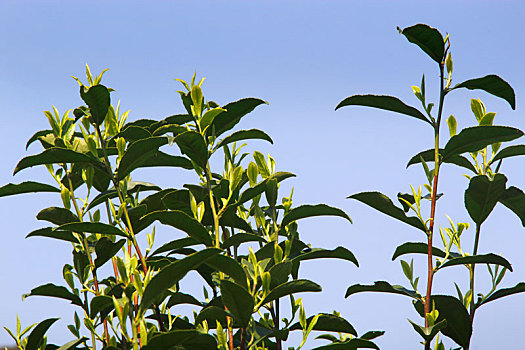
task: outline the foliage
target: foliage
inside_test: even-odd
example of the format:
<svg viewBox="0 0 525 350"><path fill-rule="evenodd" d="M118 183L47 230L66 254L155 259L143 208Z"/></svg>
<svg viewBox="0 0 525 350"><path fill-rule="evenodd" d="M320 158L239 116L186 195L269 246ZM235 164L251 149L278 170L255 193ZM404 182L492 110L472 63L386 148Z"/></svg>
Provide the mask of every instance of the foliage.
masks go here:
<svg viewBox="0 0 525 350"><path fill-rule="evenodd" d="M370 331L360 338L352 325L337 313L323 313L307 317L300 293L321 291L321 285L299 276L301 261L323 258L337 258L359 265L352 252L342 246L332 249L312 248L300 239L298 220L319 215L338 216L350 222L350 217L341 210L324 204L293 206L292 193L287 197L279 193L280 183L295 175L277 171L275 160L255 151L251 162L238 143L250 139L273 141L265 132L256 129L232 131L240 120L266 101L255 98L245 98L222 106L204 97L202 89L203 79L196 83L194 75L190 83L180 80L185 90L179 92L185 111L160 120L146 119L127 122L128 113L111 104L111 89L101 84L102 74L93 78L87 65L87 85L76 78L84 105L60 115L56 108L45 112L51 129L36 132L26 146L39 142L44 150L24 158L16 165L15 174L30 167L45 165L55 185L32 181L0 187L0 197L32 192L57 192L63 205L46 207L38 213L37 219L48 222L47 226L30 233L26 237L44 237L62 241L72 249L71 261L63 266L64 285L46 284L34 288L23 297L44 296L58 298L71 303L75 309L72 324L67 326L74 339L60 347L49 343L45 334L58 318L47 319L22 331L18 321L17 332L8 331L20 349L140 349L281 349L291 331L302 330L302 342L294 348L301 348L312 331L332 332L321 337L330 343L320 348L378 348L371 340L383 333ZM194 171L197 181L182 188L162 188L151 183L133 179L136 170L149 167L165 167ZM192 270L202 277L203 297L185 292L178 283ZM155 225L164 225L180 236L159 247L155 245ZM224 169L212 171L210 159L221 152L224 158ZM195 308L192 315L180 314L180 307L185 304ZM142 246L137 238L138 234L147 235L147 244Z"/></svg>
<svg viewBox="0 0 525 350"><path fill-rule="evenodd" d="M444 147L440 148L442 117L445 97L454 90L464 88L484 91L508 102L511 108L515 109L515 97L513 89L506 81L495 75L468 80L452 86L453 64L450 48L450 39L448 35L444 38L438 30L423 24L418 24L398 31L408 39L421 48L438 66L440 74L439 97L437 112L433 111L434 103L428 103L423 76L420 86L412 86L414 94L421 104L422 110L407 105L396 97L389 96L361 95L350 96L339 103L336 108L357 105L377 108L402 114L422 120L432 127L434 132L433 148L419 153L410 159L408 165L421 164L424 171L426 183L421 186L411 187L411 193L398 193L399 207L384 194L377 192L364 192L348 196L385 214L420 230L425 234L423 242L406 242L396 248L392 260L406 254L426 254L428 263L427 285L424 292L418 290L419 276L414 275L413 262L401 261L402 269L410 284L410 290L381 280L373 285L353 285L348 288L346 296L361 292L379 292L400 294L411 298L418 313L425 320L423 325L410 321L414 329L423 339L425 349L430 349L431 343L435 338L435 349L444 349L443 343L439 341L439 333L450 338L465 350L469 348L475 314L479 308L488 302L524 291L523 282L511 288L498 289L506 272L512 270L510 263L503 257L492 253L480 254L478 248L483 224L489 217L495 206L500 203L510 209L524 224L525 198L522 190L507 184L507 177L500 172L502 161L506 158L525 154L523 145L502 146L504 142L515 140L524 135L521 130L512 127L494 125L495 113L486 111L485 106L479 99L471 99L471 106L477 125L459 130L457 121L452 114L446 120L450 137ZM449 217L449 227L437 226L436 209L437 201L442 194L438 192L438 180L443 163L450 163L470 171L465 175L470 182L464 193L464 203L474 227L474 242L469 254L461 239L471 225L467 222L456 223ZM468 273L468 290L461 290L455 282L457 296L432 294L434 275L448 266L463 265ZM476 267L479 263L486 265L492 284L492 289L482 293L475 289ZM434 246L434 236L439 232L444 250ZM429 206L430 217L425 216L423 208Z"/></svg>

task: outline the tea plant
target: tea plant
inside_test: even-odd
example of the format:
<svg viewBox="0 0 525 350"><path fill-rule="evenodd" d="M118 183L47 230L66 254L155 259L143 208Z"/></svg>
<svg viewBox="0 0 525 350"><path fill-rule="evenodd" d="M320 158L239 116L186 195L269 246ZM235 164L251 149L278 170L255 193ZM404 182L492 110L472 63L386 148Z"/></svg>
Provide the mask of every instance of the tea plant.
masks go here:
<svg viewBox="0 0 525 350"><path fill-rule="evenodd" d="M476 126L464 128L458 132L456 118L451 114L446 120L451 138L440 148L441 129L445 96L460 88L483 90L506 101L515 109L515 95L510 85L498 76L490 75L452 85L453 67L449 36L443 37L439 31L424 24L418 24L398 31L411 42L420 47L438 66L440 75L437 108L427 100L424 75L420 85L412 87L414 94L421 104L422 110L407 105L396 97L371 95L354 95L342 100L336 108L355 105L372 107L404 114L427 123L434 131L433 148L419 153L410 159L407 165L422 164L426 182L421 186L411 187L411 193L400 193L396 196L401 206L397 206L384 194L377 192L363 192L348 196L423 232L425 240L421 242L407 242L397 247L393 255L392 260L406 254L427 254L427 284L423 291L418 290L419 277L414 275L413 262L401 261L402 269L410 284L411 289L381 281L371 285L354 285L347 288L346 297L361 292L379 292L400 294L412 299L415 308L424 320L424 326L410 320L414 329L423 339L425 349L430 349L432 341L436 338L435 349L445 349L443 343L439 341L438 332L450 338L465 350L469 348L475 315L480 307L497 299L525 291L525 282L510 288L498 288L506 272L512 270L512 266L504 257L491 253L480 254L478 250L483 225L498 202L502 204L516 214L525 227L525 193L514 186L507 186L507 177L500 171L503 159L525 154L525 145L513 145L502 148L502 143L514 140L524 135L521 130L512 127L494 125L495 113L486 111L484 104L478 99L472 99L471 108L477 122ZM468 170L469 185L464 194L465 206L472 222L473 230L468 222L454 223L465 220L458 214L451 215L445 228L437 225L436 206L442 194L438 192L438 181L443 163L452 164ZM434 275L446 267L463 265L468 272L468 290L462 290L454 283L458 296L432 294ZM486 264L493 285L489 291L480 292L475 287L477 264ZM469 249L462 244L461 237L467 233L474 235L473 247ZM444 248L434 247L434 237L438 231ZM425 217L422 207L428 207L430 215Z"/></svg>
<svg viewBox="0 0 525 350"><path fill-rule="evenodd" d="M67 326L74 339L60 347L49 343L45 333L59 318L47 319L22 331L18 320L16 332L8 330L20 349L230 349L282 349L291 331L302 331L302 343L287 349L301 349L312 331L332 332L318 337L330 341L317 349L337 349L378 348L371 340L383 332L368 332L359 337L353 326L336 312L308 316L299 293L321 291L321 285L298 276L302 261L324 258L337 258L359 265L352 252L342 246L332 249L312 248L300 238L298 220L321 215L338 216L350 222L350 217L341 210L324 204L293 206L292 192L286 197L279 193L280 183L294 174L277 171L275 160L256 151L250 156L238 142L253 139L273 141L265 132L255 129L230 132L243 117L265 102L256 98L247 98L221 106L204 97L202 90L203 79L196 83L194 75L190 83L180 80L184 90L179 92L185 112L161 120L145 119L127 123L128 113L111 104L111 90L100 83L104 72L94 78L87 66L87 84L76 78L84 105L61 114L55 109L45 112L51 129L39 131L28 141L27 147L38 141L44 149L41 153L25 157L16 165L15 174L30 167L44 165L54 181L54 185L32 181L0 187L0 197L33 192L54 192L60 195L62 205L45 208L38 213L37 220L49 222L48 226L32 232L26 236L60 240L70 245L72 261L63 266L64 287L50 283L32 289L25 297L45 296L68 300L75 308L72 324ZM132 178L135 170L148 167L173 167L195 172L197 182L178 188L161 188L152 183ZM202 278L203 296L188 293L178 284L189 271L196 271ZM156 248L155 223L169 227L182 236ZM211 157L223 153L224 169L212 170ZM180 314L180 306L186 304L195 308L192 315ZM147 240L136 239L141 233Z"/></svg>

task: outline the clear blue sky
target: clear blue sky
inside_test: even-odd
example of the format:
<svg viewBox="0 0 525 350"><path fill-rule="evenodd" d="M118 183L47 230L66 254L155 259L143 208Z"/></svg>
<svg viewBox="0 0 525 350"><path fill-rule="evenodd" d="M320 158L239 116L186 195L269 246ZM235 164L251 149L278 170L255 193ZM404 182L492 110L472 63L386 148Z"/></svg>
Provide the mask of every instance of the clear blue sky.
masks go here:
<svg viewBox="0 0 525 350"><path fill-rule="evenodd" d="M139 2L135 1L93 1L87 6L64 1L0 1L0 161L0 184L35 179L46 180L44 169L27 169L14 178L10 176L19 158L39 151L36 145L25 152L25 142L34 132L48 127L42 111L54 105L61 111L80 105L77 84L70 76L83 76L85 62L96 72L110 67L103 82L117 90L112 99L119 99L132 120L145 117L161 118L182 111L174 78L189 79L194 71L207 78L203 89L207 98L223 103L254 95L270 102L242 121L240 128L262 128L274 138L274 146L255 142L250 150L259 149L276 157L278 169L298 174L286 186L295 188L295 204L324 203L345 209L354 220L353 226L337 218L310 219L299 224L303 239L318 247L333 248L341 244L355 252L362 268L341 262L304 263L303 275L325 286L323 294L303 296L309 313L339 311L361 332L373 329L388 331L377 343L384 349L416 348L418 339L406 319L418 319L409 300L395 295L361 294L344 300L344 293L348 285L382 280L407 285L398 262L390 259L395 247L405 241L423 240L421 234L345 197L358 191L379 190L390 196L424 182L420 168L404 168L411 155L432 145L432 132L424 123L395 114L362 108L348 108L333 112L337 103L347 96L362 93L392 94L415 106L417 102L409 87L418 83L425 72L429 92L436 92L438 72L433 62L396 32L396 28L423 22L451 35L456 82L496 72L515 88L518 108L513 112L506 103L482 92L461 91L447 99L446 115L454 113L461 128L475 123L469 108L470 98L482 98L488 110L498 112L496 122L524 129L525 63L524 23L525 3L518 1L178 1ZM22 302L20 296L32 288L48 282L61 283L62 264L70 258L69 245L39 238L23 239L27 233L42 226L34 217L39 210L59 200L56 196L26 195L0 199L0 261L1 265L0 326L14 327L17 312L25 325L58 315L64 319L50 330L51 337L59 342L70 339L64 326L71 321L74 307L61 300L34 297ZM486 305L476 316L472 349L520 349L522 345L524 294ZM512 286L525 278L525 233L518 219L500 205L486 224L479 251L501 253L512 262L516 272L507 275L503 286ZM442 173L441 191L445 193L438 210L439 222L446 226L446 214L452 214L455 222L469 220L461 200L467 183L460 170L447 166ZM466 287L467 273L459 267L437 276L436 293L453 293L453 280ZM161 186L171 186L195 179L174 170L143 173L145 177L155 176ZM510 184L525 188L523 158L504 163ZM415 259L418 273L424 275L424 258ZM6 332L0 332L0 345L9 341ZM486 287L488 282L481 277L478 285Z"/></svg>

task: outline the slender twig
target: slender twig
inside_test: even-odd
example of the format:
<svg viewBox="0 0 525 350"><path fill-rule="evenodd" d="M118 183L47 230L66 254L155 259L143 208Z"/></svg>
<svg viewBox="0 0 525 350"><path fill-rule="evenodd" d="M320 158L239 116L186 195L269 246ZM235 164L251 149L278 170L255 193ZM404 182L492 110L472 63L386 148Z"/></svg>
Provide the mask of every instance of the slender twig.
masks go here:
<svg viewBox="0 0 525 350"><path fill-rule="evenodd" d="M473 323L476 309L475 304L475 289L474 291L475 283L475 264L471 264L470 267L470 288L471 294L470 309L470 313L471 323ZM481 226L481 224L476 224L475 243L474 241L473 255L477 255Z"/></svg>

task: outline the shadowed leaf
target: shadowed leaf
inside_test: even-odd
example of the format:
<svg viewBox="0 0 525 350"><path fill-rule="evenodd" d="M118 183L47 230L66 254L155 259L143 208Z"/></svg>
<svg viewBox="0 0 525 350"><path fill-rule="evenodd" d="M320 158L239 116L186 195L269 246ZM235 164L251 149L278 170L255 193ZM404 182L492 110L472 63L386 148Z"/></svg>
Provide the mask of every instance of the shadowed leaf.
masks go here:
<svg viewBox="0 0 525 350"><path fill-rule="evenodd" d="M516 294L525 292L525 282L521 282L519 283L513 287L500 289L495 292L478 305L479 306L498 299L504 297Z"/></svg>
<svg viewBox="0 0 525 350"><path fill-rule="evenodd" d="M377 292L398 294L410 297L419 300L419 295L415 292L398 285L391 285L387 282L383 281L377 281L372 285L364 285L358 284L350 286L346 291L345 298L349 297L350 295L362 292Z"/></svg>
<svg viewBox="0 0 525 350"><path fill-rule="evenodd" d="M302 205L292 209L284 216L280 226L283 227L294 221L305 218L317 216L338 216L346 219L351 222L352 222L349 216L345 212L340 209L323 204L316 205Z"/></svg>
<svg viewBox="0 0 525 350"><path fill-rule="evenodd" d="M515 109L515 94L513 88L503 79L496 75L487 75L487 76L479 78L468 80L455 86L450 90L461 88L466 88L471 90L476 89L484 90L488 93L501 98L507 101L510 105L513 110Z"/></svg>
<svg viewBox="0 0 525 350"><path fill-rule="evenodd" d="M55 228L55 230L63 231L84 232L104 234L115 235L120 236L127 237L127 234L118 228L114 226L102 223L88 222L79 222L77 223L68 223Z"/></svg>
<svg viewBox="0 0 525 350"><path fill-rule="evenodd" d="M321 313L313 329L314 330L319 331L338 332L342 333L351 334L357 337L357 333L353 326L345 319L339 316L331 314ZM302 328L299 322L297 322L290 327L290 330L298 330ZM307 319L307 324L311 324L310 323L314 317L313 315Z"/></svg>
<svg viewBox="0 0 525 350"><path fill-rule="evenodd" d="M354 105L370 107L386 110L403 114L422 120L432 125L432 124L420 111L413 107L407 105L397 98L392 96L378 95L356 95L346 98L337 105L336 110L342 107Z"/></svg>
<svg viewBox="0 0 525 350"><path fill-rule="evenodd" d="M273 141L269 135L262 131L257 129L252 129L248 130L242 130L235 132L221 140L215 147L216 150L223 146L227 144L242 140L251 139L258 139L265 140L273 144Z"/></svg>
<svg viewBox="0 0 525 350"><path fill-rule="evenodd" d="M440 269L451 266L459 265L482 264L493 264L500 265L505 267L512 272L513 270L511 264L504 258L500 256L495 254L489 253L490 254L475 255L471 256L459 257L448 260L442 264L437 267Z"/></svg>
<svg viewBox="0 0 525 350"><path fill-rule="evenodd" d="M499 160L510 157L519 156L525 155L525 145L513 145L502 149L498 152L490 162L490 164L492 164Z"/></svg>
<svg viewBox="0 0 525 350"><path fill-rule="evenodd" d="M42 183L31 181L27 181L19 184L10 183L1 187L0 188L0 197L35 192L60 192L60 189L50 185Z"/></svg>
<svg viewBox="0 0 525 350"><path fill-rule="evenodd" d="M62 148L52 147L36 155L28 156L19 161L19 162L15 168L13 175L24 169L38 165L68 163L89 163L101 168L105 169L102 163L95 158L89 155Z"/></svg>
<svg viewBox="0 0 525 350"><path fill-rule="evenodd" d="M513 186L511 186L505 190L499 199L502 204L512 211L520 218L522 224L525 228L525 193L521 190Z"/></svg>
<svg viewBox="0 0 525 350"><path fill-rule="evenodd" d="M252 295L243 287L233 282L226 280L221 280L220 282L221 298L224 304L234 316L234 320L243 328L247 326L251 318L254 306L254 301Z"/></svg>
<svg viewBox="0 0 525 350"><path fill-rule="evenodd" d="M32 289L30 293L23 295L23 299L30 296L45 296L58 298L68 300L73 304L79 306L83 306L81 299L76 295L72 293L66 288L62 286L58 286L51 283L49 283Z"/></svg>
<svg viewBox="0 0 525 350"><path fill-rule="evenodd" d="M465 192L465 206L471 218L476 224L481 225L491 212L505 191L505 186L508 179L502 174L496 174L492 182L486 175L481 175L471 178L469 186Z"/></svg>
<svg viewBox="0 0 525 350"><path fill-rule="evenodd" d="M175 141L179 147L182 153L187 155L192 161L202 168L205 168L208 161L208 151L206 143L202 135L197 132L193 131L187 131L175 137Z"/></svg>
<svg viewBox="0 0 525 350"><path fill-rule="evenodd" d="M399 31L412 43L416 44L436 62L440 65L444 59L444 54L445 50L444 45L444 40L440 32L436 29L424 24L417 24Z"/></svg>
<svg viewBox="0 0 525 350"><path fill-rule="evenodd" d="M262 104L266 104L268 103L260 99L254 98L247 98L227 104L221 108L227 110L221 113L215 117L209 129L210 134L213 129L215 130L215 135L218 136L231 129L240 121L242 117L251 112L258 106Z"/></svg>
<svg viewBox="0 0 525 350"><path fill-rule="evenodd" d="M142 139L132 143L127 149L122 157L117 170L117 180L120 180L126 177L129 173L143 164L158 151L158 148L168 143L167 137L149 137L151 138Z"/></svg>
<svg viewBox="0 0 525 350"><path fill-rule="evenodd" d="M341 259L349 261L353 263L359 268L359 265L357 260L352 252L347 249L343 247L338 247L332 250L328 250L320 248L316 248L310 249L304 252L302 252L296 256L292 257L292 261L301 261L313 259L326 258L334 258Z"/></svg>
<svg viewBox="0 0 525 350"><path fill-rule="evenodd" d="M287 282L280 285L271 290L262 303L262 305L269 303L269 302L280 298L284 296L302 292L319 292L323 289L319 285L311 281L302 279L299 279Z"/></svg>
<svg viewBox="0 0 525 350"><path fill-rule="evenodd" d="M27 342L25 348L27 350L38 350L43 340L45 334L52 324L59 320L58 318L49 318L39 323L32 331L27 338Z"/></svg>

